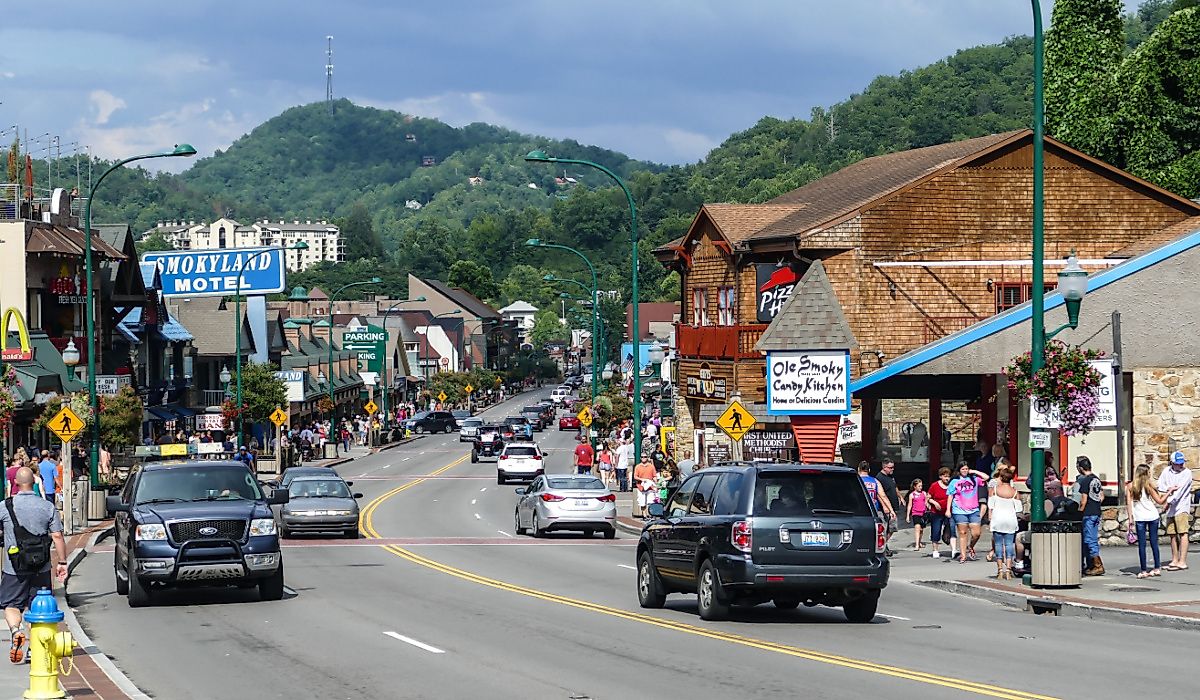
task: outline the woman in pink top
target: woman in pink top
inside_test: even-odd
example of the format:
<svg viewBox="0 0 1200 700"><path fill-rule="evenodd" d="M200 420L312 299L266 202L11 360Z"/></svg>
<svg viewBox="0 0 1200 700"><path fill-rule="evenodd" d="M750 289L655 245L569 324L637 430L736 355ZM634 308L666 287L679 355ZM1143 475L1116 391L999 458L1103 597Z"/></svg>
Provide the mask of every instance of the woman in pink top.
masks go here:
<svg viewBox="0 0 1200 700"><path fill-rule="evenodd" d="M911 482L907 505L907 521L914 525L915 540L913 549L918 552L923 551L922 537L924 528L929 524L929 515L930 509L928 501L928 495L924 490L922 479L915 479Z"/></svg>

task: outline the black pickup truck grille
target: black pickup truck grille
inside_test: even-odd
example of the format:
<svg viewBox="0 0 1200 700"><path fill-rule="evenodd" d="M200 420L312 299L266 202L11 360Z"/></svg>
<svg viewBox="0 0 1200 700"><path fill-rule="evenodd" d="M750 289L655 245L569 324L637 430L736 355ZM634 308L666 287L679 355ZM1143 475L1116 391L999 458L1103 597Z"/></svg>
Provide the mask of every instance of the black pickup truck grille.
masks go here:
<svg viewBox="0 0 1200 700"><path fill-rule="evenodd" d="M227 539L239 541L243 539L247 528L247 522L243 520L200 520L196 521L173 522L168 525L172 540L179 543L199 539ZM208 528L216 529L216 532L207 532Z"/></svg>

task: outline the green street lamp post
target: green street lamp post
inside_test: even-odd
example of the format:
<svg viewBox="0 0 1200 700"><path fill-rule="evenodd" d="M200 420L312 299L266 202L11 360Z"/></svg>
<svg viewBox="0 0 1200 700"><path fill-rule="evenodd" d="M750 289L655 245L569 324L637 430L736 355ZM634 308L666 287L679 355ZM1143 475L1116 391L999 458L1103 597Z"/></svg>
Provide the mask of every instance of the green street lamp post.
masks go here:
<svg viewBox="0 0 1200 700"><path fill-rule="evenodd" d="M382 279L378 277L373 277L368 280L346 284L336 290L329 298L330 304L328 314L329 335L327 340L328 350L328 397L332 405L334 401L334 390L333 386L334 378L332 369L333 355L333 313L334 303L339 295L345 290L354 287L381 283ZM336 403L331 407L330 418L330 431L332 435L333 425L336 412ZM336 451L336 440L334 442Z"/></svg>
<svg viewBox="0 0 1200 700"><path fill-rule="evenodd" d="M236 405L238 409L237 447L244 445L244 428L242 380L242 339L241 290L243 277L246 267L250 260L255 259L279 249L269 249L260 251L243 259L240 265L235 290L235 336L236 370ZM308 243L300 241L281 250L290 250L303 251L309 248Z"/></svg>
<svg viewBox="0 0 1200 700"><path fill-rule="evenodd" d="M388 361L389 357L385 355L384 362L384 368L383 411L383 427L386 429L389 423L389 401L388 397L391 387L389 383L390 379L388 371ZM412 302L422 302L426 301L426 297L422 295L414 299L399 300L391 305L385 312L382 319L382 324L386 338L387 328L387 321L392 311L402 304ZM399 346L403 353L402 342Z"/></svg>
<svg viewBox="0 0 1200 700"><path fill-rule="evenodd" d="M155 153L138 155L123 159L112 165L97 179L90 189L86 203L84 217L86 296L85 301L86 329L88 340L92 345L88 352L88 387L91 416L90 426L91 442L89 453L89 468L92 490L101 489L98 470L100 438L99 415L99 404L96 377L95 348L100 345L96 335L94 315L93 251L92 243L91 206L97 190L106 177L119 168L131 162L148 159L167 157L189 157L196 154L196 149L188 144L178 144L172 150Z"/></svg>

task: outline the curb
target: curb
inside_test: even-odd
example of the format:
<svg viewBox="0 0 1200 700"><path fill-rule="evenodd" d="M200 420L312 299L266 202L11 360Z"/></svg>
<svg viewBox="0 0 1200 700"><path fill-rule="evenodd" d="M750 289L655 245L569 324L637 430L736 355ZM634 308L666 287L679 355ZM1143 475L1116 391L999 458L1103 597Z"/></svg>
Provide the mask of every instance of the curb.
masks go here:
<svg viewBox="0 0 1200 700"><path fill-rule="evenodd" d="M1037 603L1051 603L1058 607L1058 615L1066 617L1082 617L1090 619L1151 627L1196 631L1200 631L1200 619L1085 603L1049 595L1026 594L1021 592L1000 590L986 586L958 581L934 580L917 580L910 582L916 585L987 601L1032 612L1037 607L1045 607Z"/></svg>
<svg viewBox="0 0 1200 700"><path fill-rule="evenodd" d="M64 620L79 647L113 683L131 700L151 700L150 696L141 691L113 662L109 657L99 650L83 629L67 599L65 586L63 590L63 604ZM69 572L87 555L87 550L95 546L98 541L112 534L112 527L95 532L85 546L77 549L70 557Z"/></svg>
<svg viewBox="0 0 1200 700"><path fill-rule="evenodd" d="M616 522L616 528L624 533L636 536L640 536L643 528L639 526L636 526L623 522L619 517Z"/></svg>

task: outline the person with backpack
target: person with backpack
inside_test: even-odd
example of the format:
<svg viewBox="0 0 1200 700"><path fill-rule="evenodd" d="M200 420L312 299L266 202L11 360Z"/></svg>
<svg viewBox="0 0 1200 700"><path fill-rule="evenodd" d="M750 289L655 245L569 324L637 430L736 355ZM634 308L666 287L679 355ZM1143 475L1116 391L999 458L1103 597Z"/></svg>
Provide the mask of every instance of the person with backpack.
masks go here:
<svg viewBox="0 0 1200 700"><path fill-rule="evenodd" d="M33 470L22 466L15 474L18 492L5 500L4 508L0 509L0 525L3 529L5 555L0 572L0 600L11 635L10 660L13 664L24 661L26 636L22 626L23 611L27 609L39 589L51 587L51 546L55 551L58 562L53 568L60 581L65 581L67 574L67 554L62 521L54 505L36 494L33 488L35 481Z"/></svg>

